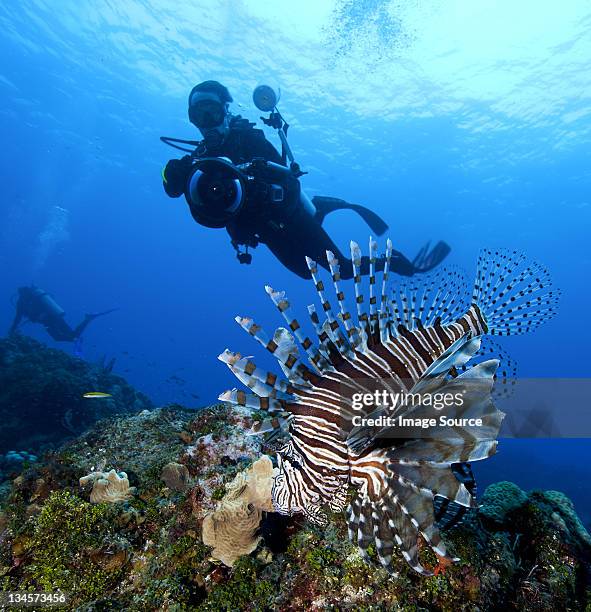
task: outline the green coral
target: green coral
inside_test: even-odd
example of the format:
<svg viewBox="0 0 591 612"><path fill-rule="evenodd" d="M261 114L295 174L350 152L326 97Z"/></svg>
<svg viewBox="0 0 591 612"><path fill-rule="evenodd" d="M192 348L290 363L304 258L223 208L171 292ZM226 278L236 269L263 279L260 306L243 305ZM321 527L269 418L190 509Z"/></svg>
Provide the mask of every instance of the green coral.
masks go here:
<svg viewBox="0 0 591 612"><path fill-rule="evenodd" d="M198 415L189 426L190 430L197 433L201 436L212 435L214 438L231 430L229 423L231 422L231 409L225 404L217 404L200 410Z"/></svg>
<svg viewBox="0 0 591 612"><path fill-rule="evenodd" d="M217 612L221 610L231 612L242 610L262 611L270 609L277 594L274 585L268 580L262 579L258 575L262 566L257 560L244 555L235 563L230 577L225 583L221 583L212 590L206 600L199 608L199 610Z"/></svg>
<svg viewBox="0 0 591 612"><path fill-rule="evenodd" d="M316 547L308 551L305 558L306 562L311 574L318 576L325 577L329 574L334 574L336 568L333 566L337 565L340 557L338 553L329 547Z"/></svg>
<svg viewBox="0 0 591 612"><path fill-rule="evenodd" d="M215 501L221 500L225 496L226 492L225 486L221 485L223 486L216 487L213 491L211 497L212 500L217 500Z"/></svg>
<svg viewBox="0 0 591 612"><path fill-rule="evenodd" d="M372 583L376 568L364 561L360 554L355 553L348 556L344 561L342 566L343 570L343 583L349 585L355 589L368 588Z"/></svg>
<svg viewBox="0 0 591 612"><path fill-rule="evenodd" d="M509 515L523 506L527 501L527 495L515 484L507 481L503 481L491 485L486 489L482 497L479 512L482 516L495 522L501 525L504 524Z"/></svg>
<svg viewBox="0 0 591 612"><path fill-rule="evenodd" d="M29 569L32 585L41 591L61 591L72 594L79 601L90 601L103 597L116 586L124 571L125 563L113 563L111 559L116 550L122 551L120 544L116 546L113 529L111 523L112 509L103 504L93 505L83 501L66 490L52 493L36 519L29 551L32 557ZM105 554L110 545L109 555Z"/></svg>
<svg viewBox="0 0 591 612"><path fill-rule="evenodd" d="M581 548L591 548L591 537L580 520L575 510L574 505L568 497L559 491L547 490L549 491L532 491L529 496L530 501L537 504L550 507L550 516L554 523L568 533L572 544Z"/></svg>

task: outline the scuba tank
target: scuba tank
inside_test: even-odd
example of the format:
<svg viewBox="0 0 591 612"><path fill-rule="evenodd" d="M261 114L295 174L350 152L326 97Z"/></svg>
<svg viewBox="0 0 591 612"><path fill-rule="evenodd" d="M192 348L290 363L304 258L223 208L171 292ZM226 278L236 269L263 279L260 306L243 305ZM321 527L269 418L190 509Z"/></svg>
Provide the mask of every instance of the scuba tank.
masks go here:
<svg viewBox="0 0 591 612"><path fill-rule="evenodd" d="M48 293L36 286L32 286L30 290L30 299L37 301L41 309L50 317L61 317L65 315L65 312Z"/></svg>

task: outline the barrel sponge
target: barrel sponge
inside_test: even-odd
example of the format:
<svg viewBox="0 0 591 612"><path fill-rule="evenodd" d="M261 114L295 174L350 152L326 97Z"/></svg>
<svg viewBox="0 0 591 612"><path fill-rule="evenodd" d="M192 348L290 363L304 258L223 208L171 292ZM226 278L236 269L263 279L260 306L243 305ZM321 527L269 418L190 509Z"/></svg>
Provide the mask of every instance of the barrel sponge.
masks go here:
<svg viewBox="0 0 591 612"><path fill-rule="evenodd" d="M479 512L481 515L499 524L503 524L508 516L514 511L522 507L528 500L526 493L517 485L511 482L504 481L489 485L482 496Z"/></svg>
<svg viewBox="0 0 591 612"><path fill-rule="evenodd" d="M79 482L82 487L92 482L93 486L90 496L91 503L100 503L104 502L113 503L129 500L136 492L135 487L130 487L128 478L126 472L117 472L113 469L108 472L94 472L84 477L80 478Z"/></svg>
<svg viewBox="0 0 591 612"><path fill-rule="evenodd" d="M233 481L225 486L226 492L215 511L206 515L203 521L202 537L205 545L213 547L212 556L231 567L240 556L249 554L255 550L261 538L256 535L263 512L274 512L271 493L273 479L277 471L269 457L264 455L248 469L237 474Z"/></svg>

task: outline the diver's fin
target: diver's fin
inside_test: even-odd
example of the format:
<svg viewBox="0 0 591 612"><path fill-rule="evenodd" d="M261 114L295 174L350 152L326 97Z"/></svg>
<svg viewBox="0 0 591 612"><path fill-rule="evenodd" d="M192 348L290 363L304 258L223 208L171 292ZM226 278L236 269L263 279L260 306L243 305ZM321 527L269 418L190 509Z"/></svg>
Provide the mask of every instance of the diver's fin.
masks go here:
<svg viewBox="0 0 591 612"><path fill-rule="evenodd" d="M439 241L432 249L429 249L430 243L427 243L420 249L418 254L412 262L416 272L426 272L431 270L441 263L445 258L450 253L451 249L449 245L443 241Z"/></svg>
<svg viewBox="0 0 591 612"><path fill-rule="evenodd" d="M98 317L109 314L118 310L120 309L118 308L114 308L108 310L96 313L90 313L85 315L85 318L92 320Z"/></svg>
<svg viewBox="0 0 591 612"><path fill-rule="evenodd" d="M338 198L323 196L313 196L312 201L317 211L315 219L321 224L323 223L325 216L331 212L338 210L351 210L357 213L363 219L373 232L378 235L382 235L387 231L388 225L375 213L366 207L359 205L350 203Z"/></svg>
<svg viewBox="0 0 591 612"><path fill-rule="evenodd" d="M73 337L78 338L89 324L92 321L98 317L105 315L118 310L118 308L114 308L109 310L96 313L90 313L86 314L83 320L73 331Z"/></svg>

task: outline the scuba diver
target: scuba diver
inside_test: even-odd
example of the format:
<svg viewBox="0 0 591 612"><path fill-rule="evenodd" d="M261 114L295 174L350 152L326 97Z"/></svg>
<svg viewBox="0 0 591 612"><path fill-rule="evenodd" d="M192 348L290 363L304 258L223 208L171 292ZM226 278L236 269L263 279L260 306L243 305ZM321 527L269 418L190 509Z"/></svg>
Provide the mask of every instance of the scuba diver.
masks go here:
<svg viewBox="0 0 591 612"><path fill-rule="evenodd" d="M260 85L254 90L253 101L259 110L270 113L268 118L261 117L263 122L277 131L282 147L281 155L266 138L262 130L246 119L230 113L229 106L233 99L227 88L218 82L209 80L196 85L190 92L188 104L189 121L201 132L202 140L198 141L161 137L164 143L188 153L180 159L170 159L162 171L163 189L172 199L184 195L194 220L205 227L226 228L240 263L250 264L253 257L247 250L264 243L283 265L302 278L311 278L306 262L306 255L327 268L325 252L331 250L340 263L341 279L353 278L353 263L340 250L322 226L326 215L337 210L351 210L357 212L376 235L382 235L389 227L377 214L365 207L336 198L320 196L308 198L301 187L299 179L304 173L295 161L287 140L288 125L277 109L278 97L270 86ZM393 272L407 276L431 270L445 258L451 249L445 242L439 242L432 250L427 243L412 262L401 253L394 250L390 265ZM364 275L369 269L369 257L363 257L360 270ZM376 270L383 270L384 257L376 261ZM194 147L189 149L178 144Z"/></svg>
<svg viewBox="0 0 591 612"><path fill-rule="evenodd" d="M79 325L73 329L69 326L64 317L65 313L49 294L32 284L30 287L19 287L18 292L18 298L16 304L16 311L14 320L9 331L9 335L14 334L23 319L43 325L51 337L57 341L76 342L91 321L100 316L113 312L114 309L94 314L87 314Z"/></svg>

